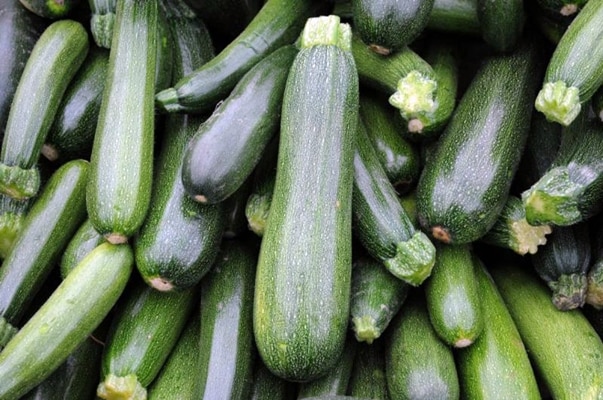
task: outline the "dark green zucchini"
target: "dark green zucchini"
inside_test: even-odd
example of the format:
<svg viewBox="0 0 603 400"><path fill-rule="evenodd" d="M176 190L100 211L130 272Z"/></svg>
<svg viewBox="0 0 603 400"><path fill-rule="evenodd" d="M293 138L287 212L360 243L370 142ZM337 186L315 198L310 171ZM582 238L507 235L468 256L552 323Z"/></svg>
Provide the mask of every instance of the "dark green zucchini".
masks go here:
<svg viewBox="0 0 603 400"><path fill-rule="evenodd" d="M253 177L250 176L235 192L225 200L223 205L225 212L225 226L222 235L224 239L231 239L242 236L249 232L247 220L245 212L246 210L247 201L251 193Z"/></svg>
<svg viewBox="0 0 603 400"><path fill-rule="evenodd" d="M48 24L48 20L39 17L25 9L18 0L5 0L0 5L0 49L3 55L0 65L0 143L2 141L13 97L28 59L35 44Z"/></svg>
<svg viewBox="0 0 603 400"><path fill-rule="evenodd" d="M354 185L352 202L353 226L354 234L372 257L384 264L388 271L398 278L414 286L420 285L430 274L435 262L435 249L429 238L420 230L416 228L402 206L396 192L388 179L377 157L373 145L368 137L363 121L359 120L356 138L356 151L354 155Z"/></svg>
<svg viewBox="0 0 603 400"><path fill-rule="evenodd" d="M481 29L477 11L477 0L435 0L429 18L427 25L427 29L448 32L472 35L476 36L481 33Z"/></svg>
<svg viewBox="0 0 603 400"><path fill-rule="evenodd" d="M587 279L587 288L585 302L597 310L603 309L603 223L603 214L599 214L587 221L590 240L590 264L588 268Z"/></svg>
<svg viewBox="0 0 603 400"><path fill-rule="evenodd" d="M357 341L371 344L385 332L391 321L401 308L406 298L409 289L409 285L397 278L386 269L383 264L369 257L365 256L356 260L353 265L352 276L352 291L350 311L351 326Z"/></svg>
<svg viewBox="0 0 603 400"><path fill-rule="evenodd" d="M269 141L278 133L280 122L280 111L285 85L291 64L297 53L295 45L287 45L276 50L264 58L244 75L229 95L199 128L186 147L182 169L182 182L189 195L199 202L206 204L215 204L223 201L234 193L252 173Z"/></svg>
<svg viewBox="0 0 603 400"><path fill-rule="evenodd" d="M197 399L211 400L216 399L229 399L236 400L248 398L251 389L256 352L254 344L253 327L253 304L255 271L258 250L255 242L251 242L246 238L223 241L216 263L201 283L199 362L197 369Z"/></svg>
<svg viewBox="0 0 603 400"><path fill-rule="evenodd" d="M493 226L505 203L528 136L532 102L538 85L534 76L540 71L541 59L537 46L531 39L526 37L522 42L522 46L510 54L492 56L486 60L472 80L455 110L432 155L426 162L417 186L417 209L422 228L437 240L447 243L463 244L479 239Z"/></svg>
<svg viewBox="0 0 603 400"><path fill-rule="evenodd" d="M70 239L61 256L59 264L60 266L60 272L63 279L70 273L89 252L105 241L104 237L96 231L89 219L86 219L80 226Z"/></svg>
<svg viewBox="0 0 603 400"><path fill-rule="evenodd" d="M303 0L292 3L286 0L268 0L242 32L225 47L217 56L177 82L170 88L160 91L156 96L156 105L159 110L169 112L199 112L206 111L212 108L221 100L227 97L230 92L245 73L266 56L270 53L284 45L293 43L300 33L306 20L324 10L328 4L318 0Z"/></svg>
<svg viewBox="0 0 603 400"><path fill-rule="evenodd" d="M479 240L485 243L496 246L509 249L521 255L529 254L534 254L538 251L538 247L546 244L547 240L546 236L552 232L552 226L547 224L537 225L531 225L527 222L525 207L520 197L513 195L509 195L505 204L492 228L483 236Z"/></svg>
<svg viewBox="0 0 603 400"><path fill-rule="evenodd" d="M441 341L431 325L422 291L420 289L410 295L405 304L392 323L385 344L385 370L389 395L390 399L459 399L459 383L452 349Z"/></svg>
<svg viewBox="0 0 603 400"><path fill-rule="evenodd" d="M90 178L87 187L87 209L90 219L97 230L113 243L123 243L139 229L145 219L150 201L153 170L153 153L155 122L153 99L155 88L157 48L157 0L141 1L121 1L117 2L116 21L107 74L92 150Z"/></svg>
<svg viewBox="0 0 603 400"><path fill-rule="evenodd" d="M23 226L23 221L31 205L35 201L35 197L24 200L17 200L9 196L0 193L0 260L6 258L13 244L17 238Z"/></svg>
<svg viewBox="0 0 603 400"><path fill-rule="evenodd" d="M590 234L586 220L569 226L559 226L554 228L552 233L548 237L546 245L542 246L539 251L531 256L533 266L539 276L545 281L552 291L552 302L559 309L563 311L584 306L587 288L587 275L591 259Z"/></svg>
<svg viewBox="0 0 603 400"><path fill-rule="evenodd" d="M109 243L103 243L86 256L17 333L0 354L0 399L18 399L39 384L56 370L81 343L101 324L122 294L129 279L134 266L133 253L128 245L113 245Z"/></svg>
<svg viewBox="0 0 603 400"><path fill-rule="evenodd" d="M471 245L453 245L437 244L436 249L436 263L431 276L426 282L424 287L426 300L426 305L430 320L436 333L447 345L459 348L466 347L474 343L484 329L485 320L481 307L476 275L474 256Z"/></svg>
<svg viewBox="0 0 603 400"><path fill-rule="evenodd" d="M40 173L36 165L40 155L40 151L65 91L88 53L88 39L87 32L81 24L73 20L59 20L48 26L37 41L28 59L16 89L8 117L0 154L0 192L18 199L23 199L34 196L38 192L40 185Z"/></svg>
<svg viewBox="0 0 603 400"><path fill-rule="evenodd" d="M416 185L419 176L420 164L418 148L413 144L401 136L405 130L400 118L396 118L396 111L387 103L387 97L375 91L363 91L360 96L360 114L380 162L389 180L398 194L404 194Z"/></svg>
<svg viewBox="0 0 603 400"><path fill-rule="evenodd" d="M277 172L269 220L262 241L257 271L254 301L254 333L259 352L267 367L275 374L288 380L305 381L318 378L332 367L343 350L349 317L352 259L352 209L353 157L358 116L358 76L350 49L351 29L335 16L309 18L301 36L301 48L292 65L283 98Z"/></svg>
<svg viewBox="0 0 603 400"><path fill-rule="evenodd" d="M517 256L507 261L501 260L490 268L491 273L520 334L534 367L551 394L552 399L595 399L603 397L603 371L599 368L603 353L603 343L580 309L561 312L550 302L550 291L535 273L530 272L529 264L522 263L521 257ZM502 392L498 392L496 398L500 398ZM517 374L515 378L525 374Z"/></svg>
<svg viewBox="0 0 603 400"><path fill-rule="evenodd" d="M603 2L599 0L589 0L569 26L554 49L549 61L541 88L535 100L535 108L544 114L549 120L559 123L564 126L570 125L578 115L582 106L592 97L594 93L603 83L603 49L600 45L600 38L603 33Z"/></svg>
<svg viewBox="0 0 603 400"><path fill-rule="evenodd" d="M470 346L460 350L457 355L459 378L463 395L469 398L492 399L541 399L537 383L527 352L511 314L497 287L482 262L477 258L476 276L483 315L486 323L482 332L475 342ZM548 334L555 332L551 330Z"/></svg>
<svg viewBox="0 0 603 400"><path fill-rule="evenodd" d="M166 1L158 1L157 35L156 42L157 48L156 52L155 75L155 92L168 88L172 83L173 78L172 73L174 56L173 51L174 47L172 29L168 20L168 6Z"/></svg>
<svg viewBox="0 0 603 400"><path fill-rule="evenodd" d="M349 382L347 394L355 397L370 398L374 400L389 400L385 370L385 363L384 340L379 340L369 345L368 343L358 343L355 354L354 364Z"/></svg>
<svg viewBox="0 0 603 400"><path fill-rule="evenodd" d="M78 6L81 0L19 0L22 5L31 12L41 17L53 20L66 18L70 16L72 11Z"/></svg>
<svg viewBox="0 0 603 400"><path fill-rule="evenodd" d="M116 306L103 351L101 363L101 381L96 390L97 397L109 400L129 399L133 400L146 399L146 389L155 378L175 345L198 299L197 291L193 289L164 293L146 285L143 280L136 280L130 285L127 293Z"/></svg>
<svg viewBox="0 0 603 400"><path fill-rule="evenodd" d="M20 325L25 311L59 259L65 247L85 218L85 189L88 171L88 162L84 160L73 160L60 167L53 175L42 191L23 221L23 226L9 253L0 267L0 348L4 346Z"/></svg>
<svg viewBox="0 0 603 400"><path fill-rule="evenodd" d="M490 1L488 0L477 0L477 11L482 39L497 52L509 52L513 51L521 39L526 21L527 17L523 0Z"/></svg>
<svg viewBox="0 0 603 400"><path fill-rule="evenodd" d="M297 390L297 385L291 382L285 380L273 374L264 364L261 358L256 358L256 364L254 368L253 386L251 390L250 400L287 400L292 399L295 397Z"/></svg>
<svg viewBox="0 0 603 400"><path fill-rule="evenodd" d="M48 133L44 144L41 149L41 153L49 160L63 162L77 158L89 158L99 113L102 95L105 84L109 55L109 51L96 47L92 47L78 72L70 83L65 92Z"/></svg>
<svg viewBox="0 0 603 400"><path fill-rule="evenodd" d="M115 15L117 0L88 0L91 13L90 20L90 32L95 43L99 47L109 49L111 48L111 42L113 34L113 29L115 21Z"/></svg>
<svg viewBox="0 0 603 400"><path fill-rule="evenodd" d="M352 12L354 29L365 44L377 53L386 56L393 52L397 52L413 42L423 31L428 23L430 14L435 0L402 1L390 0L381 1L363 0L352 0Z"/></svg>

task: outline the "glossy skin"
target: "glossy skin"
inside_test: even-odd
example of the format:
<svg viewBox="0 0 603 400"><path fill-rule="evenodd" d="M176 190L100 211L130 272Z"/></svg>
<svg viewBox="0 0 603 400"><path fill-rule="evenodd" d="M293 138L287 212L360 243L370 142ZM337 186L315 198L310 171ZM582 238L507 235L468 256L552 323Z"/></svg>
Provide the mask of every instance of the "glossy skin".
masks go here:
<svg viewBox="0 0 603 400"><path fill-rule="evenodd" d="M526 17L524 1L520 0L509 0L501 2L485 0L477 0L477 10L482 39L491 46L496 52L510 52L515 48L523 33Z"/></svg>
<svg viewBox="0 0 603 400"><path fill-rule="evenodd" d="M477 12L477 0L435 0L432 9L427 26L428 28L447 32L452 32L467 33L472 35L476 35L480 33L480 27Z"/></svg>
<svg viewBox="0 0 603 400"><path fill-rule="evenodd" d="M69 242L62 254L60 262L61 274L63 279L69 274L86 255L105 240L102 235L99 234L91 223L89 219L86 219L80 226L69 241Z"/></svg>

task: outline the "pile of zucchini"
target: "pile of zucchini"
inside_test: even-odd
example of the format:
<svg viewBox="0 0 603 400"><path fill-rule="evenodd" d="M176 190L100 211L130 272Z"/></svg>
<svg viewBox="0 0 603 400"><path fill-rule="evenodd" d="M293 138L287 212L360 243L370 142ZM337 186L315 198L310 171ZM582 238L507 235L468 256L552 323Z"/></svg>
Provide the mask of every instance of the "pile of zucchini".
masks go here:
<svg viewBox="0 0 603 400"><path fill-rule="evenodd" d="M603 0L413 0L4 0L0 2L0 368L0 400L283 399L332 400L357 399L603 399L603 20Z"/></svg>

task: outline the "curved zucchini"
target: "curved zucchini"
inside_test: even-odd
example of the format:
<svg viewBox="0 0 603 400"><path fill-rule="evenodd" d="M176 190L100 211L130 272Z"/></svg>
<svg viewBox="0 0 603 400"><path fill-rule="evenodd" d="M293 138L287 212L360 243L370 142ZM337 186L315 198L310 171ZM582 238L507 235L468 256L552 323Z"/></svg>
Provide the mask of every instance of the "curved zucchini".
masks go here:
<svg viewBox="0 0 603 400"><path fill-rule="evenodd" d="M133 253L128 245L113 245L109 243L103 243L86 256L27 322L0 353L0 398L7 399L19 398L45 379L65 361L68 357L104 320L121 295L134 267Z"/></svg>
<svg viewBox="0 0 603 400"><path fill-rule="evenodd" d="M374 399L375 400L389 400L385 370L385 363L384 340L377 341L372 344L360 343L357 345L353 368L348 387L348 393L350 396Z"/></svg>
<svg viewBox="0 0 603 400"><path fill-rule="evenodd" d="M353 156L358 112L358 76L350 50L350 27L340 23L338 16L309 18L302 33L301 48L292 65L286 86L283 101L277 172L269 220L263 237L257 270L254 303L254 332L259 353L269 369L282 378L297 381L311 380L323 375L332 367L343 350L349 316L352 259L351 238L352 208Z"/></svg>
<svg viewBox="0 0 603 400"><path fill-rule="evenodd" d="M280 111L285 85L291 64L297 53L295 45L286 45L276 50L261 60L242 77L230 94L201 126L190 140L185 150L182 171L182 182L189 195L199 202L206 204L215 204L221 202L233 194L252 173L260 159L268 143L278 132L280 121Z"/></svg>
<svg viewBox="0 0 603 400"><path fill-rule="evenodd" d="M541 88L535 100L535 108L544 114L549 120L559 123L564 126L570 125L578 115L584 103L591 99L594 93L603 83L603 49L600 45L600 38L603 33L603 0L589 0L569 26L555 47L549 61Z"/></svg>
<svg viewBox="0 0 603 400"><path fill-rule="evenodd" d="M65 91L87 55L89 46L87 32L81 24L73 20L59 20L48 26L37 41L27 61L12 101L0 154L0 192L20 200L33 196L38 192L40 185L40 174L36 165L42 147Z"/></svg>
<svg viewBox="0 0 603 400"><path fill-rule="evenodd" d="M485 235L494 224L504 206L528 136L531 111L530 104L534 97L537 84L533 74L540 70L540 56L536 44L526 38L519 49L507 55L498 55L488 58L474 77L459 103L434 152L427 160L417 186L417 209L421 227L435 239L446 243L461 244L472 242Z"/></svg>
<svg viewBox="0 0 603 400"><path fill-rule="evenodd" d="M90 178L87 187L87 209L90 219L97 230L113 243L123 243L140 228L147 213L150 201L153 166L153 146L155 123L153 101L156 74L157 32L157 0L141 1L117 1L116 22L105 85L92 149Z"/></svg>
<svg viewBox="0 0 603 400"><path fill-rule="evenodd" d="M516 47L523 33L524 27L526 23L526 15L524 1L520 0L492 1L484 0L477 0L477 9L482 39L493 48L496 52L510 52Z"/></svg>
<svg viewBox="0 0 603 400"><path fill-rule="evenodd" d="M293 43L300 33L306 20L310 17L320 13L326 6L326 2L315 0L302 0L292 3L287 0L268 0L242 32L225 47L217 56L177 82L170 88L160 91L156 96L156 104L159 110L170 112L200 112L209 110L221 100L227 96L242 76L261 60L270 53L284 45Z"/></svg>
<svg viewBox="0 0 603 400"><path fill-rule="evenodd" d="M89 7L91 12L90 23L90 31L95 44L99 47L109 49L111 48L111 42L113 34L113 29L115 21L115 15L117 0L88 0Z"/></svg>
<svg viewBox="0 0 603 400"><path fill-rule="evenodd" d="M88 162L84 160L74 160L65 164L54 173L32 206L25 219L20 233L11 250L0 268L0 348L5 345L19 325L26 309L59 259L64 249L73 235L85 218L85 189L88 173Z"/></svg>
<svg viewBox="0 0 603 400"><path fill-rule="evenodd" d="M79 263L89 252L105 241L104 237L98 233L88 218L79 227L70 239L62 255L59 263L61 276L64 279Z"/></svg>
<svg viewBox="0 0 603 400"><path fill-rule="evenodd" d="M79 5L81 0L19 0L22 5L31 12L41 17L53 20L67 18L74 9Z"/></svg>

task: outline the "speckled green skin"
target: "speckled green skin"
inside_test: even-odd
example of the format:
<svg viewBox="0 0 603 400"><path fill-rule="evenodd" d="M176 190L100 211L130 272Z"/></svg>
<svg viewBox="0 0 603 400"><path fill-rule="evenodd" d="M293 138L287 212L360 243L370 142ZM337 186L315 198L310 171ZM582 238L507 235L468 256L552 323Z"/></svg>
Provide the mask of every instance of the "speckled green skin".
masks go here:
<svg viewBox="0 0 603 400"><path fill-rule="evenodd" d="M28 10L41 17L53 20L66 18L69 14L82 0L20 0L21 5L28 9Z"/></svg>
<svg viewBox="0 0 603 400"><path fill-rule="evenodd" d="M511 399L541 399L532 367L528 358L528 354L510 313L494 282L481 262L476 269L476 275L482 310L486 323L482 332L474 343L458 352L458 371L463 395L469 398L494 399L506 398ZM550 334L556 330L552 329L545 334Z"/></svg>
<svg viewBox="0 0 603 400"><path fill-rule="evenodd" d="M284 95L276 181L267 227L263 237L257 272L254 302L254 331L258 350L268 368L277 375L290 380L303 381L314 379L324 374L334 365L342 351L348 326L352 261L351 243L353 159L358 111L358 77L352 55L333 45L322 45L300 50L291 68Z"/></svg>
<svg viewBox="0 0 603 400"><path fill-rule="evenodd" d="M348 394L351 396L383 400L389 400L385 371L384 341L379 341L372 344L360 343L357 345L355 359L348 387Z"/></svg>
<svg viewBox="0 0 603 400"><path fill-rule="evenodd" d="M87 0L91 11L90 26L90 31L93 39L97 46L103 48L110 49L113 33L113 29L115 21L115 13L117 0Z"/></svg>
<svg viewBox="0 0 603 400"><path fill-rule="evenodd" d="M519 261L509 261L491 268L491 273L520 334L522 340L530 354L532 363L539 371L539 376L547 386L553 398L560 399L599 399L603 397L603 372L599 366L603 357L603 343L595 330L580 310L572 310L561 312L550 301L550 291L537 275L530 272L529 265L523 264Z"/></svg>
<svg viewBox="0 0 603 400"><path fill-rule="evenodd" d="M91 223L89 219L86 219L80 226L71 238L62 254L60 261L61 277L65 278L90 251L105 241L102 235L98 233Z"/></svg>
<svg viewBox="0 0 603 400"><path fill-rule="evenodd" d="M528 135L531 112L531 106L538 83L534 76L541 68L536 50L528 41L524 46L511 54L504 56L495 56L486 61L473 79L459 103L434 152L427 160L417 186L417 202L418 216L422 229L433 237L447 243L463 244L477 240L492 227L505 203Z"/></svg>
<svg viewBox="0 0 603 400"><path fill-rule="evenodd" d="M480 27L477 12L477 0L435 0L430 15L427 27L431 29L446 32L453 32L464 33L472 35L476 35L480 33Z"/></svg>
<svg viewBox="0 0 603 400"><path fill-rule="evenodd" d="M523 0L489 1L491 0L477 0L477 11L482 39L497 52L511 52L517 45L523 32L526 21L525 5Z"/></svg>

